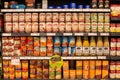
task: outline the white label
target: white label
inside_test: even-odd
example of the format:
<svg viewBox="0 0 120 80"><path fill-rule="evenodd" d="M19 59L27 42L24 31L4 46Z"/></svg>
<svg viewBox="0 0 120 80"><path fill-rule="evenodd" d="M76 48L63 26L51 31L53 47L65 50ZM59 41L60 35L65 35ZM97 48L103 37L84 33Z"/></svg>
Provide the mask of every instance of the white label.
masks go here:
<svg viewBox="0 0 120 80"><path fill-rule="evenodd" d="M96 47L90 47L90 54L96 54Z"/></svg>
<svg viewBox="0 0 120 80"><path fill-rule="evenodd" d="M19 57L12 57L11 60L11 64L14 65L19 65L20 64L20 60Z"/></svg>
<svg viewBox="0 0 120 80"><path fill-rule="evenodd" d="M82 55L82 47L76 47L76 55Z"/></svg>
<svg viewBox="0 0 120 80"><path fill-rule="evenodd" d="M103 53L103 47L97 47L97 53L98 55L102 55Z"/></svg>
<svg viewBox="0 0 120 80"><path fill-rule="evenodd" d="M89 54L89 47L83 47L83 54Z"/></svg>
<svg viewBox="0 0 120 80"><path fill-rule="evenodd" d="M104 53L105 55L109 55L109 47L104 47Z"/></svg>

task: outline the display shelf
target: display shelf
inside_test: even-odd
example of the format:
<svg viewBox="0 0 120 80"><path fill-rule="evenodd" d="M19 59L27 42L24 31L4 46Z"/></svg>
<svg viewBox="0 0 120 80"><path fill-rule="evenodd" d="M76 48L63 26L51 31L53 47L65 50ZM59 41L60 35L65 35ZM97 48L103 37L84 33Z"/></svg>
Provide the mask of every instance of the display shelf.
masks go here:
<svg viewBox="0 0 120 80"><path fill-rule="evenodd" d="M110 12L112 10L108 9L1 9L1 12Z"/></svg>
<svg viewBox="0 0 120 80"><path fill-rule="evenodd" d="M120 21L120 18L116 17L118 18L111 18L111 21Z"/></svg>
<svg viewBox="0 0 120 80"><path fill-rule="evenodd" d="M68 56L66 57L62 57L63 60L88 60L93 59L91 60L95 59L94 60L98 59L101 60L106 59L110 59L108 57L104 56ZM32 56L28 57L29 56L25 57L27 56L23 57L20 57L21 60L27 60L36 59L34 60L38 59L42 60L47 59L48 60L52 57L30 57ZM12 58L10 57L3 57L4 60L8 60Z"/></svg>
<svg viewBox="0 0 120 80"><path fill-rule="evenodd" d="M115 32L117 33L110 33L111 36L120 36L120 32Z"/></svg>
<svg viewBox="0 0 120 80"><path fill-rule="evenodd" d="M110 36L110 33L2 33L2 36ZM120 33L116 34L119 36ZM114 34L114 36L115 36L115 35Z"/></svg>
<svg viewBox="0 0 120 80"><path fill-rule="evenodd" d="M120 56L110 56L110 58L109 56L110 60L120 60Z"/></svg>
<svg viewBox="0 0 120 80"><path fill-rule="evenodd" d="M1 12L24 12L24 9L1 9Z"/></svg>

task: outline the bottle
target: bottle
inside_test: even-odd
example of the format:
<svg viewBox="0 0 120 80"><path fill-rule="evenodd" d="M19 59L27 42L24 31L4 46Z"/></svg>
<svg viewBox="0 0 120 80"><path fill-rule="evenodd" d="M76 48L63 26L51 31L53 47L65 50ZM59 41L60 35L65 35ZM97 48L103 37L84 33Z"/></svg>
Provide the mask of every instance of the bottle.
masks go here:
<svg viewBox="0 0 120 80"><path fill-rule="evenodd" d="M83 55L87 55L88 57L89 53L89 44L88 37L84 37L83 46Z"/></svg>
<svg viewBox="0 0 120 80"><path fill-rule="evenodd" d="M104 55L107 56L109 55L109 44L108 37L104 37Z"/></svg>
<svg viewBox="0 0 120 80"><path fill-rule="evenodd" d="M99 56L103 55L103 44L102 37L98 37L97 42L97 55Z"/></svg>
<svg viewBox="0 0 120 80"><path fill-rule="evenodd" d="M91 37L90 44L90 55L96 55L96 45L95 38L93 37Z"/></svg>
<svg viewBox="0 0 120 80"><path fill-rule="evenodd" d="M76 46L76 55L78 56L82 55L82 42L81 37L77 37Z"/></svg>

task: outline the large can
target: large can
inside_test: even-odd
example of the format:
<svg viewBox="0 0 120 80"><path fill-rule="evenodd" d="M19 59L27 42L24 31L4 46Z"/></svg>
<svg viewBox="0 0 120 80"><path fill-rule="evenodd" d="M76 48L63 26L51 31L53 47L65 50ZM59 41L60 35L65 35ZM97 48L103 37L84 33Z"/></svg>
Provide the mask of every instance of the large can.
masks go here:
<svg viewBox="0 0 120 80"><path fill-rule="evenodd" d="M52 20L52 13L46 13L46 22L51 22Z"/></svg>
<svg viewBox="0 0 120 80"><path fill-rule="evenodd" d="M64 22L60 22L59 25L59 32L62 32L60 33L65 32L65 23Z"/></svg>
<svg viewBox="0 0 120 80"><path fill-rule="evenodd" d="M38 22L33 22L32 25L32 31L33 33L38 32Z"/></svg>
<svg viewBox="0 0 120 80"><path fill-rule="evenodd" d="M59 27L58 22L53 22L53 27L52 31L56 33L59 32Z"/></svg>
<svg viewBox="0 0 120 80"><path fill-rule="evenodd" d="M52 22L47 22L46 25L46 32L52 32L53 28L53 26Z"/></svg>
<svg viewBox="0 0 120 80"><path fill-rule="evenodd" d="M32 32L31 31L32 23L30 22L26 22L25 32L28 33Z"/></svg>
<svg viewBox="0 0 120 80"><path fill-rule="evenodd" d="M38 13L32 13L32 22L38 22Z"/></svg>
<svg viewBox="0 0 120 80"><path fill-rule="evenodd" d="M70 22L66 22L66 32L72 32L72 23Z"/></svg>
<svg viewBox="0 0 120 80"><path fill-rule="evenodd" d="M20 22L19 25L19 32L25 32L25 23L24 22Z"/></svg>
<svg viewBox="0 0 120 80"><path fill-rule="evenodd" d="M67 22L71 22L72 18L72 14L70 13L66 13L65 18L66 23Z"/></svg>
<svg viewBox="0 0 120 80"><path fill-rule="evenodd" d="M65 20L65 13L60 13L59 16L59 22L64 22Z"/></svg>
<svg viewBox="0 0 120 80"><path fill-rule="evenodd" d="M46 14L44 13L39 13L39 22L45 22Z"/></svg>
<svg viewBox="0 0 120 80"><path fill-rule="evenodd" d="M12 29L13 27L11 22L6 22L5 25L4 29L6 33L7 32L12 32Z"/></svg>
<svg viewBox="0 0 120 80"><path fill-rule="evenodd" d="M31 22L32 18L31 13L25 13L25 21L27 22Z"/></svg>
<svg viewBox="0 0 120 80"><path fill-rule="evenodd" d="M52 14L53 16L53 20L52 18L53 22L58 22L59 14L60 13L54 13Z"/></svg>
<svg viewBox="0 0 120 80"><path fill-rule="evenodd" d="M19 32L18 22L13 22L13 32L16 32L14 33Z"/></svg>
<svg viewBox="0 0 120 80"><path fill-rule="evenodd" d="M39 25L39 32L43 32L43 34L46 30L46 26L45 22L40 22Z"/></svg>
<svg viewBox="0 0 120 80"><path fill-rule="evenodd" d="M24 22L25 20L25 14L23 13L19 13L19 22Z"/></svg>
<svg viewBox="0 0 120 80"><path fill-rule="evenodd" d="M5 13L4 17L4 21L7 22L12 22L12 14L10 13Z"/></svg>

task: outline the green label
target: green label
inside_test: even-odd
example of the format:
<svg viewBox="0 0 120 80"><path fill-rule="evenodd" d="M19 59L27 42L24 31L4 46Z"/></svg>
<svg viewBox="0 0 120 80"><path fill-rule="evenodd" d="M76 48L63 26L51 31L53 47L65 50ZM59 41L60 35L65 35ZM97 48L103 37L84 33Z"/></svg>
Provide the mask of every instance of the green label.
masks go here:
<svg viewBox="0 0 120 80"><path fill-rule="evenodd" d="M49 61L49 64L51 68L61 68L63 64L63 59L58 55L54 55L54 57L53 55Z"/></svg>

